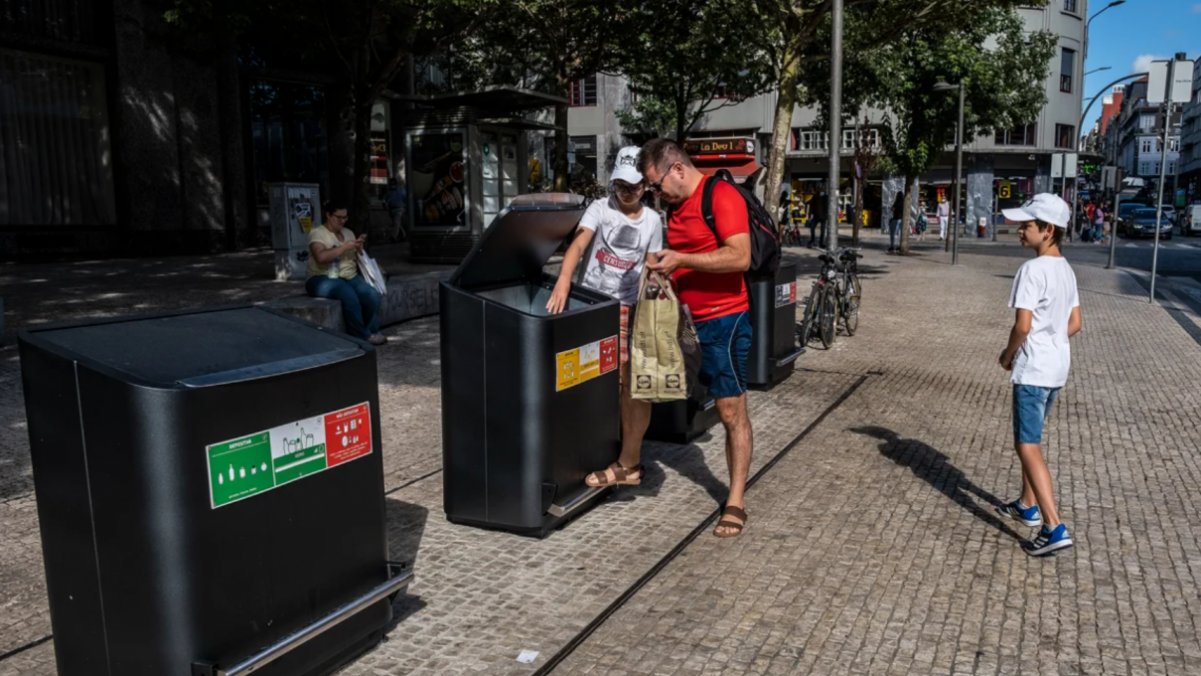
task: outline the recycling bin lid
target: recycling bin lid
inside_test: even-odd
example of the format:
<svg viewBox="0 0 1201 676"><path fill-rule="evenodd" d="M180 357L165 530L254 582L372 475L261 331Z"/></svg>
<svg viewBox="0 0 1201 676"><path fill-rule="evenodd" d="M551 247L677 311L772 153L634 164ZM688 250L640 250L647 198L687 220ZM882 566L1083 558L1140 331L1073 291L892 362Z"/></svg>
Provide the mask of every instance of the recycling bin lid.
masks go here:
<svg viewBox="0 0 1201 676"><path fill-rule="evenodd" d="M447 281L451 284L463 288L475 288L517 281L534 281L540 278L542 268L554 252L576 227L587 205L583 196L564 193L538 193L517 196L485 230L471 251Z"/></svg>
<svg viewBox="0 0 1201 676"><path fill-rule="evenodd" d="M368 350L359 342L323 330L263 308L246 306L182 311L172 313L97 320L32 328L21 337L30 343L64 355L85 364L118 373L123 379L157 388L201 387L250 380L330 364L361 356Z"/></svg>

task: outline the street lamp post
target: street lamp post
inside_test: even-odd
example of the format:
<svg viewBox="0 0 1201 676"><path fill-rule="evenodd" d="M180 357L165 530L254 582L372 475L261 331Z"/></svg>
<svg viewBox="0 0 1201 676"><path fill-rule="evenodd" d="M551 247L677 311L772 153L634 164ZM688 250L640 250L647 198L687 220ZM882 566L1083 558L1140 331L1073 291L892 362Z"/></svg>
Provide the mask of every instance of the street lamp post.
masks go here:
<svg viewBox="0 0 1201 676"><path fill-rule="evenodd" d="M1095 18L1109 9L1124 4L1127 0L1114 0L1096 13L1086 21L1084 36L1084 59L1087 60L1089 43L1088 37L1089 25Z"/></svg>
<svg viewBox="0 0 1201 676"><path fill-rule="evenodd" d="M827 231L827 240L824 244L827 250L834 251L838 247L840 194L841 127L842 71L843 57L842 53L843 27L843 0L833 0L832 7L831 66L831 76L829 114L829 162L826 211Z"/></svg>
<svg viewBox="0 0 1201 676"><path fill-rule="evenodd" d="M960 187L962 179L962 155L965 97L965 90L964 83L952 84L941 82L934 85L934 92L958 91L958 120L956 128L956 161L954 181L954 209L951 219L951 233L952 265L957 264L958 254L958 234L960 227L958 221L961 217L961 204Z"/></svg>
<svg viewBox="0 0 1201 676"><path fill-rule="evenodd" d="M1083 78L1094 73L1109 70L1112 68L1108 66L1103 66L1105 67L1098 68L1091 71L1085 72Z"/></svg>

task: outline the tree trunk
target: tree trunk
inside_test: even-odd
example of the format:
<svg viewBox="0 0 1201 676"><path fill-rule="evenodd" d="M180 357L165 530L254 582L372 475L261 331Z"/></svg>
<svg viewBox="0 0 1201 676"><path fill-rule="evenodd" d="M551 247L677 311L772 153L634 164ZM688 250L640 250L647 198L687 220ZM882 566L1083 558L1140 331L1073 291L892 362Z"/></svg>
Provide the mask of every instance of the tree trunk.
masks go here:
<svg viewBox="0 0 1201 676"><path fill-rule="evenodd" d="M906 174L905 196L900 236L900 253L906 256L910 251L909 244L912 219L911 211L916 201L916 175Z"/></svg>
<svg viewBox="0 0 1201 676"><path fill-rule="evenodd" d="M796 90L798 75L798 68L795 57L790 56L785 63L781 74L771 140L763 202L768 205L773 200L778 201L784 176L785 158L790 137L792 115L796 100ZM768 210L774 215L775 210Z"/></svg>
<svg viewBox="0 0 1201 676"><path fill-rule="evenodd" d="M555 104L555 145L552 166L554 174L553 192L568 193L570 183L569 179L568 150L569 139L568 134L568 104ZM556 90L559 96L570 100L571 92L571 83L565 72L560 72L556 77Z"/></svg>
<svg viewBox="0 0 1201 676"><path fill-rule="evenodd" d="M354 91L349 83L332 87L328 91L328 115L330 132L328 139L329 182L322 196L323 201L348 199L353 195L355 166L354 140L356 123L356 108L354 100ZM356 215L352 213L350 218L355 219Z"/></svg>

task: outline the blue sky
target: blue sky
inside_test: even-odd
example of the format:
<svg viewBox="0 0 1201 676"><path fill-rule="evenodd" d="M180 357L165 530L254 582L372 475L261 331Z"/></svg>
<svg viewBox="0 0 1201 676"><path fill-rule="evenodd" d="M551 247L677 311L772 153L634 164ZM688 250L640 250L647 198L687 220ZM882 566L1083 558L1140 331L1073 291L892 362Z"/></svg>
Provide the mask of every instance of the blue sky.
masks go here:
<svg viewBox="0 0 1201 676"><path fill-rule="evenodd" d="M1136 68L1153 59L1169 58L1177 52L1187 52L1190 59L1196 59L1201 51L1201 0L1127 0L1125 4L1110 9L1091 23L1087 59L1084 72L1107 66L1111 69L1094 73L1085 78L1083 106L1107 84L1122 76L1137 72ZM1098 100L1090 111L1082 132L1087 132L1099 117L1102 101ZM1089 0L1089 16L1094 15L1108 4L1110 0Z"/></svg>

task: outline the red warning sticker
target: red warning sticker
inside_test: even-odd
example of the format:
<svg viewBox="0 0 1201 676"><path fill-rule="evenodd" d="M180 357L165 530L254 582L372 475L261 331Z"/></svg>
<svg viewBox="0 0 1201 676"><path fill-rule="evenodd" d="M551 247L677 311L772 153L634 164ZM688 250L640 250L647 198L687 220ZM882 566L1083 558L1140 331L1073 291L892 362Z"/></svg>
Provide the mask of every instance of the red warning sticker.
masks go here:
<svg viewBox="0 0 1201 676"><path fill-rule="evenodd" d="M619 363L618 346L618 338L616 336L600 340L600 373L603 374L610 372L616 369Z"/></svg>
<svg viewBox="0 0 1201 676"><path fill-rule="evenodd" d="M331 467L371 454L372 444L369 404L364 403L356 406L324 415L327 465Z"/></svg>

